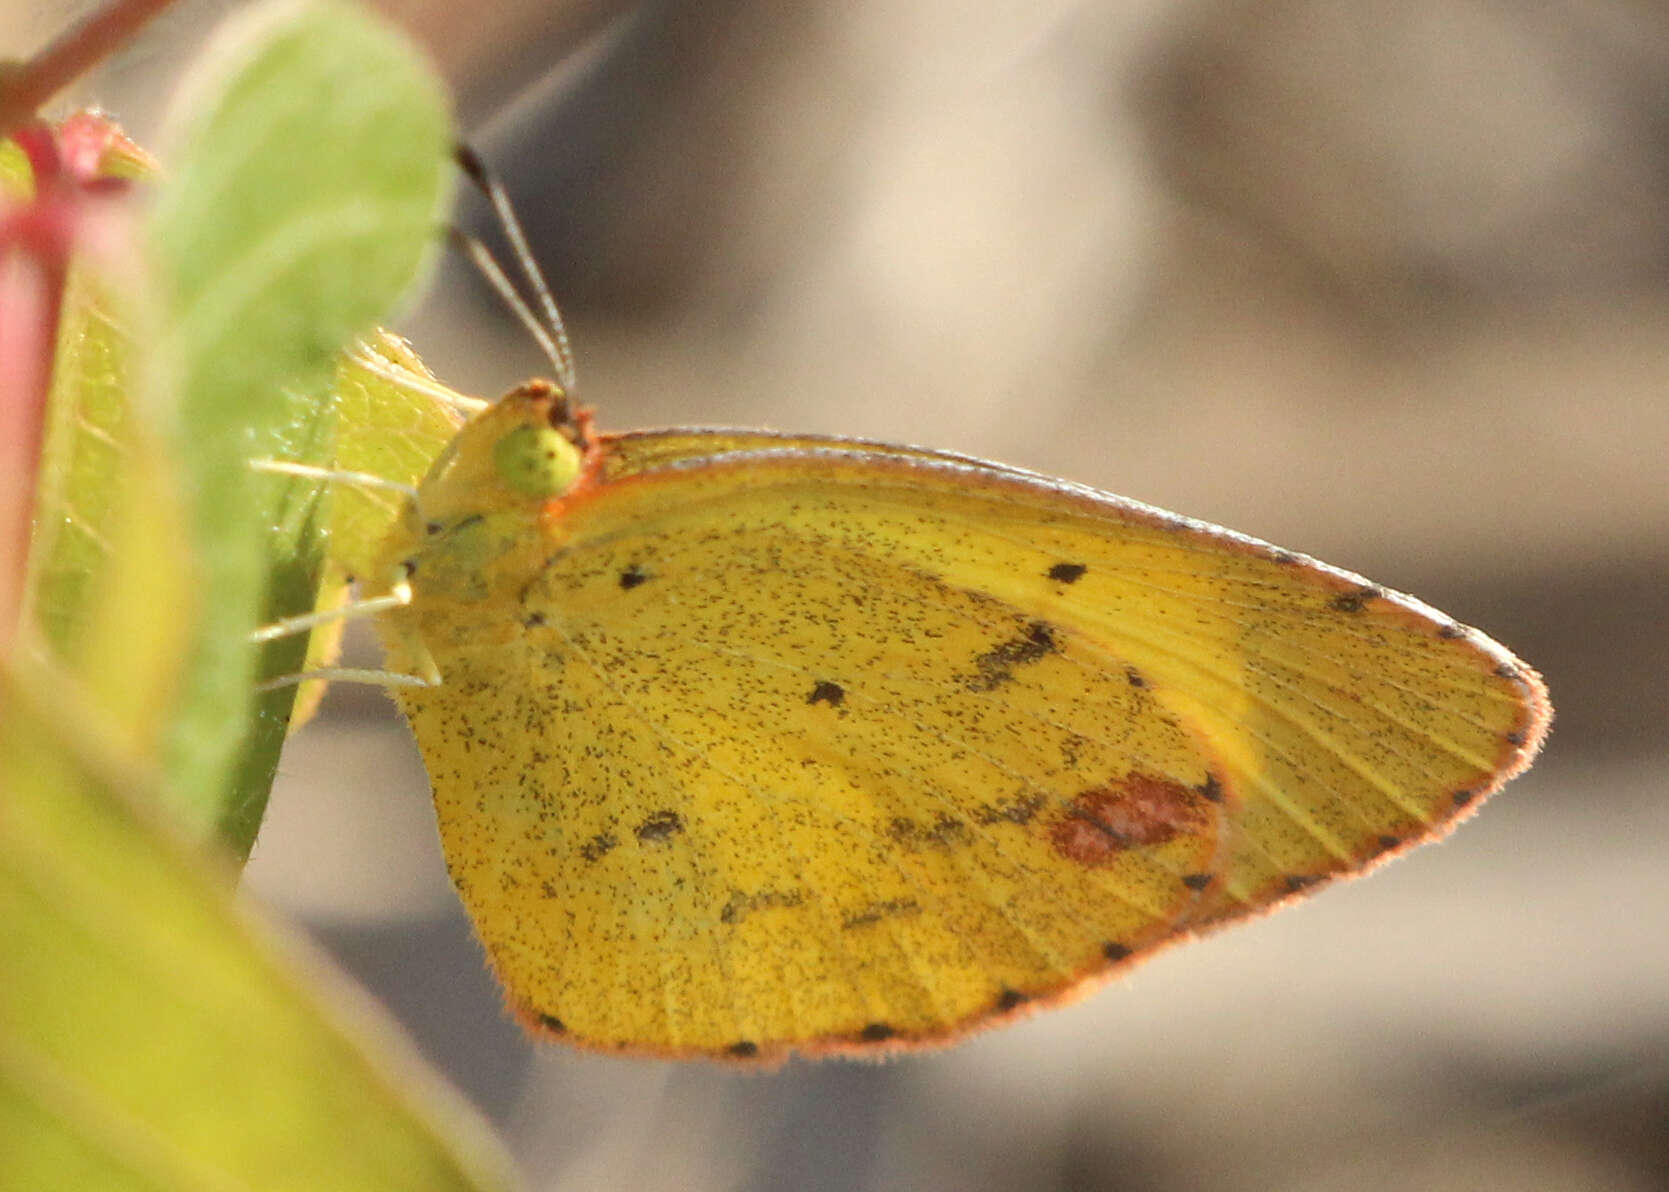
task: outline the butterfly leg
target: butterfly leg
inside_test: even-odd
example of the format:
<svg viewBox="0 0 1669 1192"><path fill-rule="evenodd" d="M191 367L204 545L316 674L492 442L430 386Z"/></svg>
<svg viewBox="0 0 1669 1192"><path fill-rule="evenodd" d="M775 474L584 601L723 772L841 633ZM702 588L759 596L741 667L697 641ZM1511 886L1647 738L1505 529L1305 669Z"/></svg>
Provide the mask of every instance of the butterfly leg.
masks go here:
<svg viewBox="0 0 1669 1192"><path fill-rule="evenodd" d="M351 682L390 688L401 687L427 687L436 685L438 678L430 679L422 676L363 668L331 668L320 668L275 677L256 684L254 691L259 694L312 681L339 682Z"/></svg>
<svg viewBox="0 0 1669 1192"><path fill-rule="evenodd" d="M314 629L337 621L372 617L389 609L403 607L411 603L412 595L409 585L403 580L392 586L388 595L353 601L338 607L287 617L253 631L249 640L255 644L263 644L289 636L310 632Z"/></svg>
<svg viewBox="0 0 1669 1192"><path fill-rule="evenodd" d="M412 599L411 587L403 576L391 584L384 595L349 602L340 606L286 617L252 631L250 639L253 644L263 644L339 622L376 616L389 610L408 606ZM278 676L257 684L256 691L262 693L315 680L365 683L388 687L431 686L439 682L438 671L425 655L421 674L409 674L361 668L326 667ZM256 459L249 461L252 469L265 473L308 478L398 494L415 504L418 496L414 487L368 473L326 468L284 460Z"/></svg>
<svg viewBox="0 0 1669 1192"><path fill-rule="evenodd" d="M249 465L253 470L270 474L294 476L350 485L373 490L394 492L416 503L418 496L416 487L367 473L328 468L289 461L263 458L249 460Z"/></svg>

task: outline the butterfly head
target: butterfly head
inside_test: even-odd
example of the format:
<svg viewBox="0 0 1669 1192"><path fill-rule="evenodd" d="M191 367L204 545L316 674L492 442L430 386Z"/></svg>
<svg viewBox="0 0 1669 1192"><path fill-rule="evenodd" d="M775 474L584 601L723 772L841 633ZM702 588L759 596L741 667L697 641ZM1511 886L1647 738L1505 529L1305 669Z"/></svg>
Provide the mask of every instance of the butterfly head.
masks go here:
<svg viewBox="0 0 1669 1192"><path fill-rule="evenodd" d="M533 380L516 387L465 425L435 462L421 485L417 512L426 524L449 524L465 518L534 507L566 494L580 482L593 448L589 411L575 409L561 388L546 380Z"/></svg>
<svg viewBox="0 0 1669 1192"><path fill-rule="evenodd" d="M568 491L580 476L585 450L584 435L568 409L566 399L558 389L548 394L523 387L510 395L527 408L527 417L512 418L513 424L499 433L491 448L492 470L500 483L521 496L542 500L559 497Z"/></svg>
<svg viewBox="0 0 1669 1192"><path fill-rule="evenodd" d="M545 380L520 385L462 427L419 486L416 501L408 505L400 529L386 542L385 573L391 584L406 576L426 590L485 595L499 578L510 584L525 568L536 565L542 537L528 530L539 524L546 510L585 485L601 458L586 411L572 408L563 389Z"/></svg>

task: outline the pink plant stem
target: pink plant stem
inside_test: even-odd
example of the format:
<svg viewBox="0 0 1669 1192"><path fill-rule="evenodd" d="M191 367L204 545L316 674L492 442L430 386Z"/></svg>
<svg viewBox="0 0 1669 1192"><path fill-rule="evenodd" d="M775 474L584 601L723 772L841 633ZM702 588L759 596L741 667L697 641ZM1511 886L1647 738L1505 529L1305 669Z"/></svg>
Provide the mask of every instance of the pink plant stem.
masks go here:
<svg viewBox="0 0 1669 1192"><path fill-rule="evenodd" d="M31 160L36 188L35 199L0 214L0 658L9 654L17 631L25 581L46 408L71 247L75 232L77 199L73 181L64 173L52 131L38 121L14 130L14 139Z"/></svg>
<svg viewBox="0 0 1669 1192"><path fill-rule="evenodd" d="M53 294L61 294L61 278L14 246L0 254L0 657L8 653L17 629L25 579L44 414L58 310Z"/></svg>

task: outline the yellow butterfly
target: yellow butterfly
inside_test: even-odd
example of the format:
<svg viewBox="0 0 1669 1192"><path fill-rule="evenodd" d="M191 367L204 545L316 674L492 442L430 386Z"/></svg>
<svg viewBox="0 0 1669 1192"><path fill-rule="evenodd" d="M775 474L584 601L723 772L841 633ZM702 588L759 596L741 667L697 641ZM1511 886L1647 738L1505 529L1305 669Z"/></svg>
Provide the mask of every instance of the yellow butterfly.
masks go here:
<svg viewBox="0 0 1669 1192"><path fill-rule="evenodd" d="M1499 645L1410 598L1256 540L1084 487L960 455L853 440L739 431L668 430L601 435L556 385L534 381L469 421L433 466L383 550L384 587L410 601L379 618L390 663L434 684L398 692L428 766L448 866L516 1014L532 1028L582 1046L633 1054L775 1060L791 1052L873 1054L939 1043L1073 996L1171 942L1295 899L1444 833L1534 757L1551 715L1540 679Z"/></svg>

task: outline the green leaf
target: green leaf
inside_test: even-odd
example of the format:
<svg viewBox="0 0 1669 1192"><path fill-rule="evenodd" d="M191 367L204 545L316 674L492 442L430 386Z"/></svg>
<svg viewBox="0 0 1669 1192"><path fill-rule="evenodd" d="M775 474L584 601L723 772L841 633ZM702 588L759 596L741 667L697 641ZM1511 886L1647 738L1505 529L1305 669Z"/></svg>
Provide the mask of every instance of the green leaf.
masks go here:
<svg viewBox="0 0 1669 1192"><path fill-rule="evenodd" d="M99 666L82 641L96 590L113 582L106 572L113 521L124 507L123 489L136 431L129 412L127 382L132 349L122 328L138 317L131 311L121 311L114 288L84 266L74 270L63 304L37 498L37 525L31 549L30 597L34 621L61 658L78 671Z"/></svg>
<svg viewBox="0 0 1669 1192"><path fill-rule="evenodd" d="M405 341L384 331L368 338L361 352L344 358L336 376L335 392L339 418L332 466L340 470L376 476L393 483L416 487L462 424L464 410L477 402L438 383ZM343 484L333 497L330 555L355 575L368 575L380 562L380 548L401 510L398 493ZM374 373L357 361L368 355L383 363Z"/></svg>
<svg viewBox="0 0 1669 1192"><path fill-rule="evenodd" d="M507 1167L467 1110L404 1053L378 1059L318 1011L293 970L336 995L335 1017L366 1032L376 1026L369 1006L352 1004L318 964L232 903L233 875L182 848L138 805L154 797L149 776L102 728L86 702L49 670L0 674L0 976L0 1187L23 1189L277 1189L434 1190L508 1187ZM142 635L150 607L116 599L130 632ZM447 1142L434 1127L442 1120L463 1140ZM386 1057L395 1042L369 1031Z"/></svg>
<svg viewBox="0 0 1669 1192"><path fill-rule="evenodd" d="M405 340L380 329L339 359L332 391L336 415L336 434L328 467L343 473L356 473L398 485L415 486L461 425L464 413L475 401L437 382ZM369 576L383 564L382 545L402 510L402 494L388 487L342 482L332 485L326 559L314 606L321 610L339 607L352 596L348 578ZM341 619L313 631L302 671L312 671L335 663L346 622ZM290 724L291 731L310 717L325 693L323 682L308 682L298 690Z"/></svg>
<svg viewBox="0 0 1669 1192"><path fill-rule="evenodd" d="M36 548L35 600L53 647L42 660L0 671L0 1112L0 1188L153 1189L483 1189L509 1186L506 1164L466 1108L436 1083L323 967L234 905L232 874L201 851L188 851L163 821L156 747L173 712L186 641L208 596L194 578L169 446L128 408L123 381L138 345L115 332L140 312L110 315L100 289L84 278L66 300ZM277 436L287 451L324 454L330 405L293 395ZM314 520L312 487L268 489L264 512L277 539L299 539L298 522ZM318 1010L319 989L336 1003L329 1018Z"/></svg>
<svg viewBox="0 0 1669 1192"><path fill-rule="evenodd" d="M218 38L177 102L169 178L153 212L154 244L168 312L158 350L165 369L151 391L179 396L178 435L203 604L200 629L190 647L184 701L167 752L168 789L187 823L200 835L217 834L243 854L258 828L291 697L282 691L264 699L251 727L251 685L258 673L286 674L302 666L304 639L278 642L259 663L246 635L268 616L311 607L325 511L314 502L317 486L282 483L250 471L250 458L328 459L331 406L321 399L336 349L377 320L411 282L433 243L446 178L447 112L439 86L401 38L357 10L327 4L281 2L241 12Z"/></svg>
<svg viewBox="0 0 1669 1192"><path fill-rule="evenodd" d="M139 755L151 756L164 735L196 601L189 584L190 553L180 526L178 493L160 451L157 430L133 419L127 389L133 345L123 329L143 320L134 288L113 284L106 260L81 260L72 271L63 297L36 498L36 526L30 552L25 626L33 641L43 639L56 664L80 683L101 726ZM121 612L121 601L146 595L152 615L136 630ZM17 156L15 144L0 141L0 159ZM25 159L21 191L33 190ZM83 132L100 117L78 116ZM109 234L127 226L118 221L105 229ZM127 550L113 554L115 543L127 543ZM138 161L123 148L123 162ZM131 147L116 134L111 143Z"/></svg>

